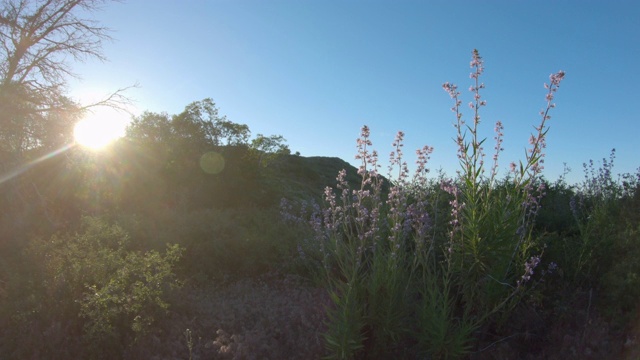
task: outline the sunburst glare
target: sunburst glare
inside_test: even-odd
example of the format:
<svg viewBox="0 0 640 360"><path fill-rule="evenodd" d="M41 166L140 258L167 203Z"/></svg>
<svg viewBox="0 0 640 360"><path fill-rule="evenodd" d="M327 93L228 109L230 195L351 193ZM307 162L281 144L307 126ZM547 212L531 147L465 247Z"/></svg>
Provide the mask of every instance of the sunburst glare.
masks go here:
<svg viewBox="0 0 640 360"><path fill-rule="evenodd" d="M130 116L127 112L108 107L100 107L89 112L86 117L77 123L74 129L74 136L76 143L88 148L96 150L101 149L124 135L126 127L130 120Z"/></svg>

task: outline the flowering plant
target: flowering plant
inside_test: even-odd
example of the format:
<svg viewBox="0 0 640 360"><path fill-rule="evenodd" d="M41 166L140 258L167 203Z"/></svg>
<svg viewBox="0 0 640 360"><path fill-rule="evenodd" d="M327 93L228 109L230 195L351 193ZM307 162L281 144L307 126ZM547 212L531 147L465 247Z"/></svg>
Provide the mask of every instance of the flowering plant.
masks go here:
<svg viewBox="0 0 640 360"><path fill-rule="evenodd" d="M357 142L361 182L358 188L349 188L344 169L337 177L337 190L326 187L323 205L315 208L308 220L313 232L313 241L305 243L308 250L320 249L324 283L329 287L333 304L329 309L329 323L325 339L331 358L370 357L373 353L390 355L405 338L419 344L422 352L434 357L459 357L469 350L473 331L494 319L499 310L505 316L524 290L540 261L532 234L532 225L544 191L543 183L539 179L543 166L547 124L554 95L564 75L562 71L551 75L541 122L529 141L531 146L523 162L511 164L511 171L504 181L497 180L499 155L502 150L503 124L496 122L495 152L489 174L485 174L484 139L479 139L480 108L486 105L479 91L485 87L479 80L484 70L483 60L475 49L471 63L473 121L468 125L462 117L460 95L455 84L446 83L442 86L454 100L456 138L460 168L455 179L440 178L439 183L427 179L427 163L434 148L426 146L417 151L416 173L410 178L403 152L404 132L398 133L392 145L388 181L379 174L378 152L371 150L370 129L365 125ZM448 199L448 213L439 208L444 198ZM443 212L449 219L442 221Z"/></svg>

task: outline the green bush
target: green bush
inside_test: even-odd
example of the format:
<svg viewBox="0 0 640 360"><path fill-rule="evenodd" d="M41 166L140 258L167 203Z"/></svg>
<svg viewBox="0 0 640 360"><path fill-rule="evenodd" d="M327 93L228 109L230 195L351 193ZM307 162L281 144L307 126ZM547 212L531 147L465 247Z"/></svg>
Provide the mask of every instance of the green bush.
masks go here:
<svg viewBox="0 0 640 360"><path fill-rule="evenodd" d="M100 218L84 217L80 232L66 235L55 235L48 240L32 239L24 258L36 264L32 273L22 273L22 279L32 285L19 290L30 299L27 306L13 305L21 315L13 318L15 348L29 353L50 358L63 358L67 356L97 358L112 358L121 356L123 349L135 342L140 336L154 329L158 319L164 316L169 305L167 301L170 290L179 284L173 273L173 267L181 256L182 250L178 245L168 246L165 255L155 251L142 252L130 250L131 240L125 231L117 225L110 225ZM24 336L33 337L40 333L49 333L55 329L59 344L65 346L65 352L56 352L54 338L27 346L23 343L32 341ZM12 301L22 301L15 292L11 297Z"/></svg>
<svg viewBox="0 0 640 360"><path fill-rule="evenodd" d="M163 217L164 223L155 223L154 219L140 220L136 227L152 226L155 230L146 232L147 236L171 240L185 249L185 255L180 265L180 271L186 277L204 281L231 275L238 276L257 275L280 265L288 259L295 248L295 233L282 226L277 212L258 208L234 208L232 209L207 209L197 210L186 213L174 213L169 217Z"/></svg>
<svg viewBox="0 0 640 360"><path fill-rule="evenodd" d="M602 293L605 307L608 308L611 315L615 315L633 313L638 310L638 300L640 297L640 264L637 259L640 258L640 225L635 228L629 228L621 232L617 238L613 251L613 256L617 259L608 271L602 275Z"/></svg>

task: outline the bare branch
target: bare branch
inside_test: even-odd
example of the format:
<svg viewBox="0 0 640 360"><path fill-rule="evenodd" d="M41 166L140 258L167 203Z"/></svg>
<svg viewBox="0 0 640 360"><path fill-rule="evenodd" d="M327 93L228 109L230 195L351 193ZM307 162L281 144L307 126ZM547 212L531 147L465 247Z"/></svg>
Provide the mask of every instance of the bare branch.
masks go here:
<svg viewBox="0 0 640 360"><path fill-rule="evenodd" d="M110 40L109 29L99 26L94 19L79 17L80 11L87 14L99 10L101 6L116 0L0 0L0 150L21 152L31 147L42 144L41 136L47 136L44 129L56 128L45 124L49 122L62 121L59 113L67 113L67 119L73 110L79 113L92 106L109 106L124 110L131 102L124 94L125 88L118 90L101 101L84 107L76 104L71 106L64 93L68 78L76 77L68 60L83 61L90 58L105 60L102 50L103 41ZM7 150L6 144L11 144Z"/></svg>
<svg viewBox="0 0 640 360"><path fill-rule="evenodd" d="M117 90L98 101L90 104L81 106L80 109L84 111L92 108L105 106L113 108L119 110L124 111L131 115L132 114L129 108L133 104L133 100L129 97L124 94L127 91L133 88L137 88L139 87L138 83L133 85L118 89Z"/></svg>

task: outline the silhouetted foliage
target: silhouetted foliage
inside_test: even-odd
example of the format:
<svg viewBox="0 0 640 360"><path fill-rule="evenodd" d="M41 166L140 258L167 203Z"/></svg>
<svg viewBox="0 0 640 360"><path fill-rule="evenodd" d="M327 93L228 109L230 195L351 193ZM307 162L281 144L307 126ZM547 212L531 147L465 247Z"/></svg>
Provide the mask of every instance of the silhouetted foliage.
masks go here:
<svg viewBox="0 0 640 360"><path fill-rule="evenodd" d="M128 146L139 154L127 155L163 183L163 197L170 206L185 206L189 208L248 205L254 203L264 204L264 189L260 189L258 182L264 171L260 165L262 157L273 159L288 150L282 136L260 136L250 144L249 141L250 131L247 125L235 123L220 115L212 99L205 99L187 105L182 113L171 116L165 113L160 114L147 112L138 117L134 118L127 131ZM217 161L217 164L207 164L207 161ZM135 187L135 180L128 185ZM267 147L266 138L271 141ZM256 148L255 143L263 144Z"/></svg>
<svg viewBox="0 0 640 360"><path fill-rule="evenodd" d="M7 0L0 5L0 86L0 143L3 151L18 153L31 149L43 147L54 149L70 141L73 125L83 109L65 94L68 78L75 76L70 60L104 59L102 52L102 41L109 39L107 29L94 21L78 14L88 14L99 9L108 0L56 0L44 1L22 0ZM124 99L118 91L102 103L114 104Z"/></svg>

